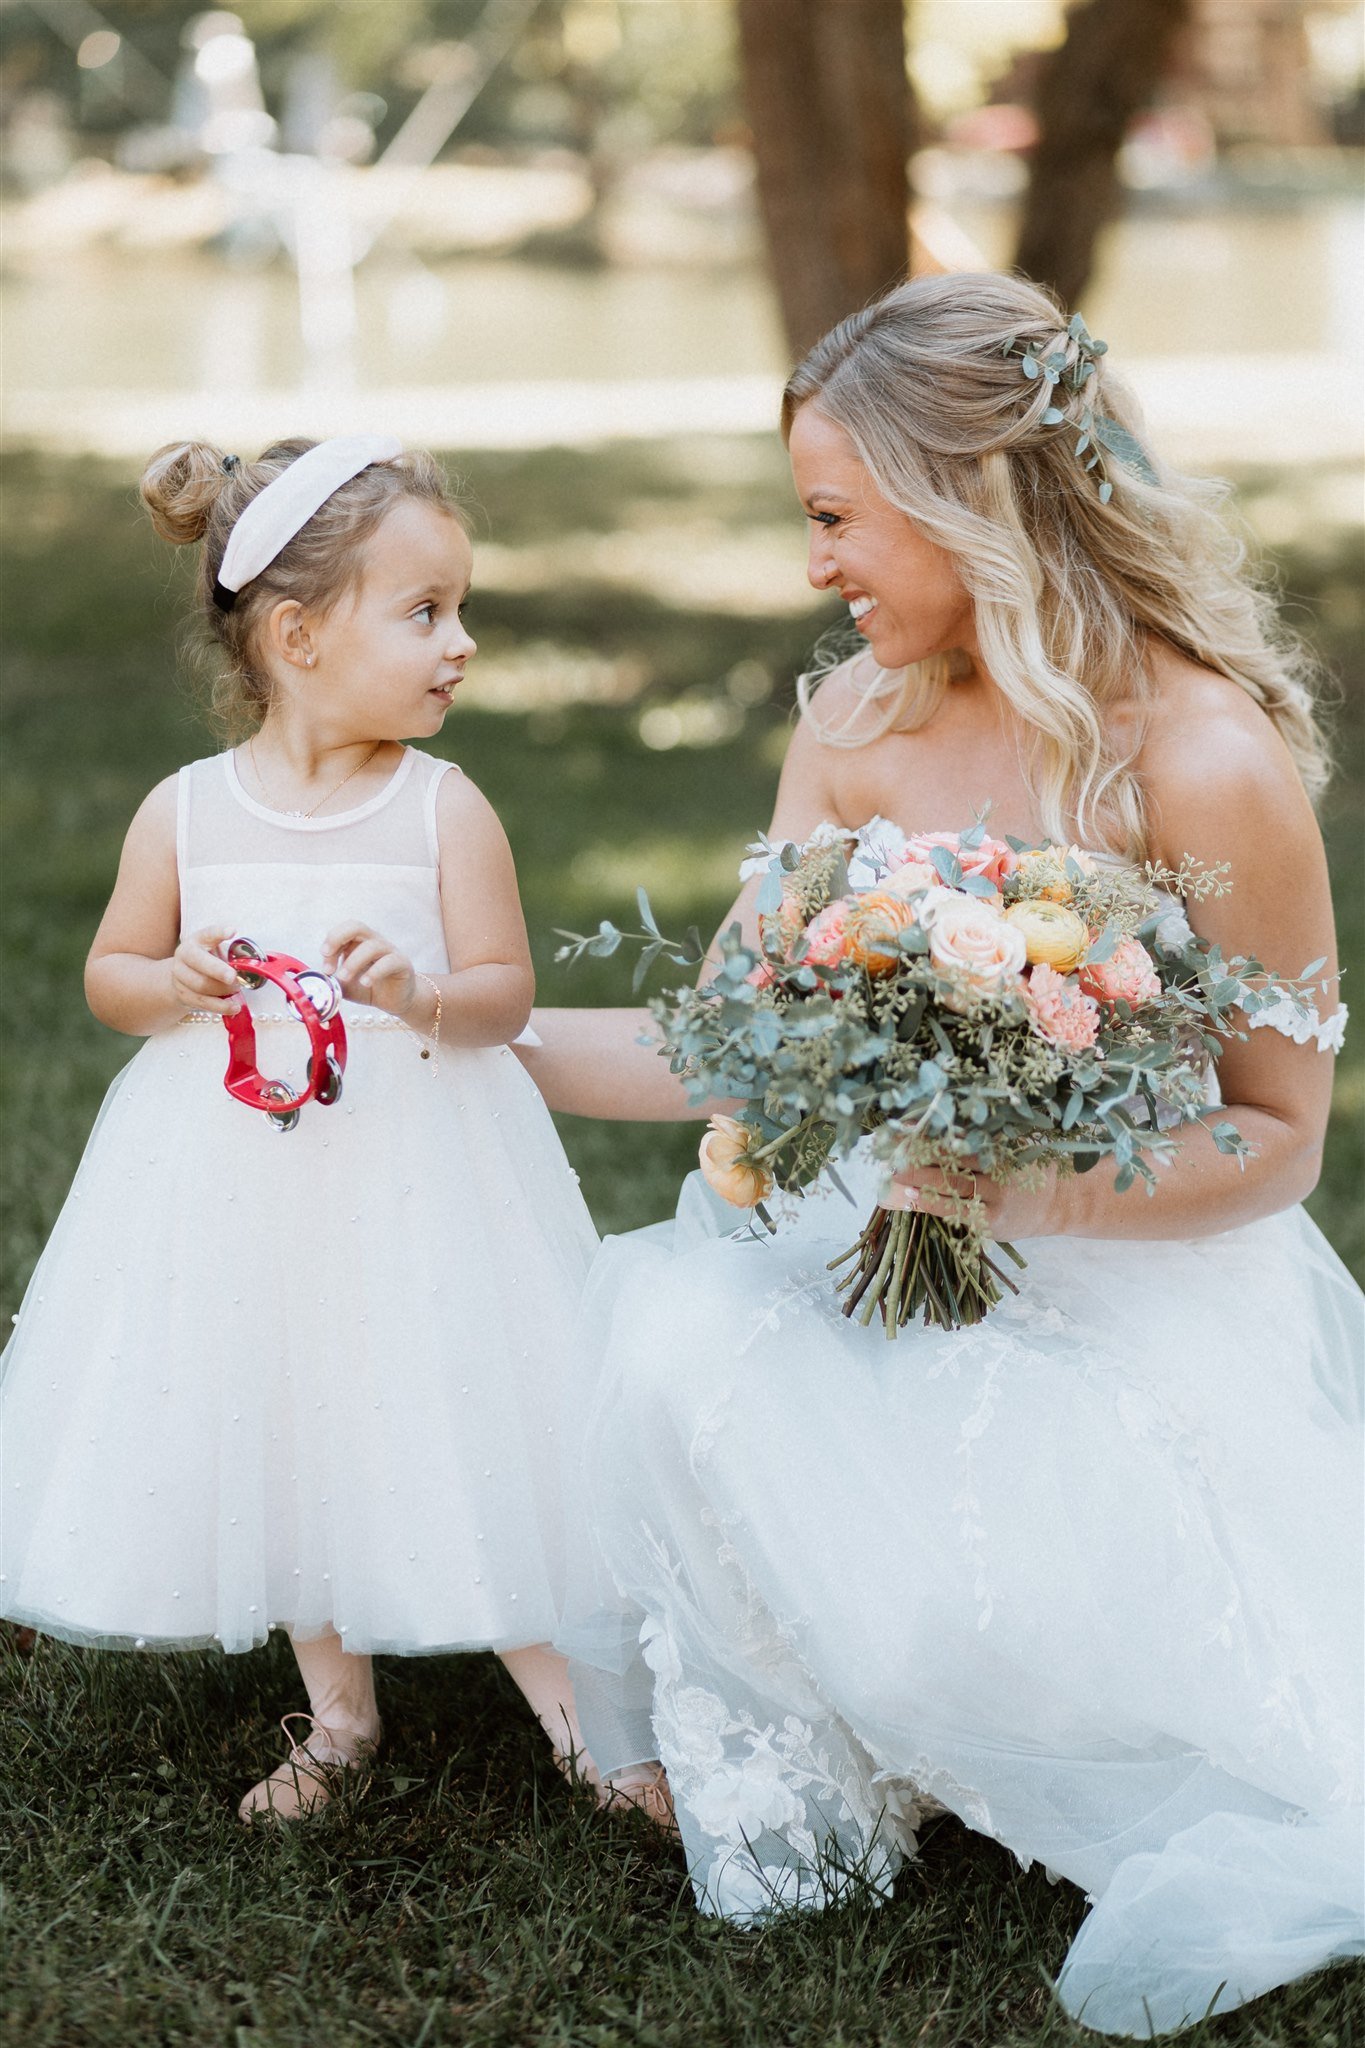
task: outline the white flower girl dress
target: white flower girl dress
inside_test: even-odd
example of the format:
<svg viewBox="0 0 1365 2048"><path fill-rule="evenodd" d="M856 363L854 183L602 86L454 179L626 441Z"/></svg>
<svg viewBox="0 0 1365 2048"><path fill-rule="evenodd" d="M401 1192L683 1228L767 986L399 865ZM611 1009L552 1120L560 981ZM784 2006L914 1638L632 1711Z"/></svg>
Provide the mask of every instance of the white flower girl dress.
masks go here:
<svg viewBox="0 0 1365 2048"><path fill-rule="evenodd" d="M1362 1580L1365 1562L1361 1293L1301 1208L1188 1243L1042 1239L1025 1244L1021 1291L976 1327L949 1334L912 1325L896 1341L843 1319L826 1265L854 1236L876 1193L876 1169L861 1155L841 1170L857 1205L817 1188L767 1240L746 1237L694 1173L672 1222L605 1242L588 1288L583 1369L597 1381L585 1456L597 1532L597 1568L575 1592L560 1643L579 1663L612 1673L615 1706L644 1678L700 1906L740 1921L838 1896L854 1871L887 1887L926 1799L1085 1890L1093 1904L1059 1979L1063 2004L1097 2030L1148 2038L1365 1948L1362 1794ZM585 1737L601 1762L614 1738L585 1712Z"/></svg>
<svg viewBox="0 0 1365 2048"><path fill-rule="evenodd" d="M287 1134L224 1092L228 1040L218 1017L188 1020L152 1036L113 1083L4 1355L0 1611L65 1639L108 1646L255 1645L278 1623L305 1639L335 1624L347 1649L364 1652L523 1647L552 1635L561 1599L564 1542L558 1430L564 1347L597 1237L541 1097L507 1048L446 1048L424 1061L414 1034L384 1012L346 1003L349 1058L340 1102L308 1105ZM282 815L252 801L227 753L181 771L178 845L183 930L220 924L317 965L328 928L357 917L385 934L424 972L447 972L434 813L444 764L408 748L388 785L361 806L313 820ZM269 985L251 996L263 1072L299 1081L308 1043Z"/></svg>

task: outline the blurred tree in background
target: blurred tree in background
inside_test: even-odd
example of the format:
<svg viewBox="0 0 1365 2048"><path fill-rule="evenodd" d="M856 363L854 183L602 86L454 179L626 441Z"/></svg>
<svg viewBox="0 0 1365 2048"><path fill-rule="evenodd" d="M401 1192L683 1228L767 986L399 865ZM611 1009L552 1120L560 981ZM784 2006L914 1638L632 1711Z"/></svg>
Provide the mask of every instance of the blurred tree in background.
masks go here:
<svg viewBox="0 0 1365 2048"><path fill-rule="evenodd" d="M1017 268L1054 289L1065 306L1077 303L1091 273L1098 234L1120 211L1123 195L1118 173L1118 156L1133 120L1152 101L1179 32L1190 20L1190 0L1082 0L1070 10L1066 39L1041 68L1035 103L1040 135L1030 154L1030 178L1016 253Z"/></svg>
<svg viewBox="0 0 1365 2048"><path fill-rule="evenodd" d="M908 260L908 162L913 146L912 98L906 67L906 7L903 0L738 0L740 45L762 213L785 328L794 354L800 356L831 326L904 276Z"/></svg>

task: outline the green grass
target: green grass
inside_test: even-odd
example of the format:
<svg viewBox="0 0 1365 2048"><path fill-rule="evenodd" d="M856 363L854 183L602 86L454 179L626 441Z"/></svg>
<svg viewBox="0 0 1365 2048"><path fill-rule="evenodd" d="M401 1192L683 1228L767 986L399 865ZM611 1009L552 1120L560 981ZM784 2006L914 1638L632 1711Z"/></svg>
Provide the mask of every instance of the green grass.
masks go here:
<svg viewBox="0 0 1365 2048"><path fill-rule="evenodd" d="M144 2048L144 2044L332 2048L337 2044L557 2043L832 2048L839 2043L1028 2048L1091 2040L1054 2011L1047 1987L1083 1911L1079 1899L948 1820L931 1828L888 1909L865 1903L747 1935L696 1917L679 1857L638 1819L604 1820L560 1781L515 1690L491 1658L381 1660L384 1759L365 1795L290 1835L248 1838L232 1818L237 1796L279 1753L275 1717L300 1701L283 1643L246 1658L98 1656L8 1633L0 1644L0 1760L8 1989L0 2037L26 2048ZM8 1318L57 1211L105 1084L131 1050L84 1012L79 971L132 809L149 784L212 743L175 677L173 646L185 575L141 526L124 471L18 457L10 464L3 857L3 1311ZM515 715L461 707L442 742L489 792L513 839L545 1000L619 1000L620 965L591 963L570 979L551 965L553 926L628 914L637 877L677 922L718 917L742 843L766 814L789 713L789 679L814 623L757 599L743 610L669 604L643 576L637 589L567 577L562 587L490 593L475 621L489 663L535 643L550 670L588 659L629 667L631 703L547 705ZM791 517L780 449L749 442L494 458L472 464L491 536L514 547L690 522L732 536ZM1362 793L1360 610L1352 549L1328 544L1285 558L1285 577L1343 683L1342 777L1327 813L1347 960L1357 972L1365 947L1354 821ZM566 1120L563 1133L602 1229L665 1214L695 1148L692 1128L599 1127ZM1247 2048L1365 2048L1363 1979L1346 1971L1286 1990L1186 2038ZM1339 1111L1314 1212L1358 1273L1365 1270L1357 1144L1365 1071L1354 1047L1339 1069ZM639 708L709 695L736 704L722 744L655 753L638 739Z"/></svg>

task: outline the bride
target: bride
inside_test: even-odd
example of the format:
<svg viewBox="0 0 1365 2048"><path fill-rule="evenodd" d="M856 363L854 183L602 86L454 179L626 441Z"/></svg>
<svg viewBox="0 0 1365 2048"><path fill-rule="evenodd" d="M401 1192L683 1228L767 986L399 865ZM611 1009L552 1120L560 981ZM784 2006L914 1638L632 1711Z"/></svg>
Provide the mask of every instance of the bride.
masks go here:
<svg viewBox="0 0 1365 2048"><path fill-rule="evenodd" d="M895 1344L840 1317L825 1263L856 1234L875 1170L857 1157L842 1173L859 1206L817 1190L764 1242L743 1235L693 1175L673 1222L607 1242L591 1285L584 1366L593 1551L564 1633L582 1674L587 1738L601 1769L656 1750L667 1770L699 1904L740 1921L835 1898L857 1877L885 1890L931 1803L1084 1889L1092 1908L1059 1976L1062 2004L1096 2030L1144 2037L1223 2009L1362 1947L1361 1705L1362 1641L1361 1295L1299 1205L1317 1180L1339 1033L1327 869L1312 807L1327 770L1304 670L1200 487L1145 453L1132 403L1086 335L1026 282L973 275L913 281L833 330L792 376L783 415L816 587L844 597L865 648L803 694L769 836L800 843L822 823L960 830L989 803L990 832L1129 858L1230 863L1233 889L1188 910L1208 938L1292 974L1325 957L1317 1030L1253 1031L1229 1042L1217 1074L1230 1117L1255 1150L1244 1167L1191 1128L1152 1197L1115 1191L1105 1170L1034 1189L979 1183L996 1234L1026 1251L1021 1293L972 1329L909 1329ZM636 1011L539 1011L529 1065L553 1107L596 1116L658 1119L690 1112ZM931 1209L945 1200L943 1176L920 1170L891 1199ZM620 1709L640 1683L654 1735ZM756 930L752 880L732 914Z"/></svg>

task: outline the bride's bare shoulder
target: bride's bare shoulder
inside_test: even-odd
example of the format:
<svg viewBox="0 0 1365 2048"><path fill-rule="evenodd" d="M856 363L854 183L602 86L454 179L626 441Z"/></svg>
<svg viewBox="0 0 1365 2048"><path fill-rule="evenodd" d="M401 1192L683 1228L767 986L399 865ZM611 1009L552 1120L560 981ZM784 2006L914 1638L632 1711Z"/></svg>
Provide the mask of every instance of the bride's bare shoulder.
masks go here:
<svg viewBox="0 0 1365 2048"><path fill-rule="evenodd" d="M1282 819L1307 808L1302 785L1286 745L1269 716L1242 687L1163 642L1153 642L1147 664L1152 686L1145 708L1142 739L1136 763L1157 827L1186 834L1197 819L1217 815Z"/></svg>

